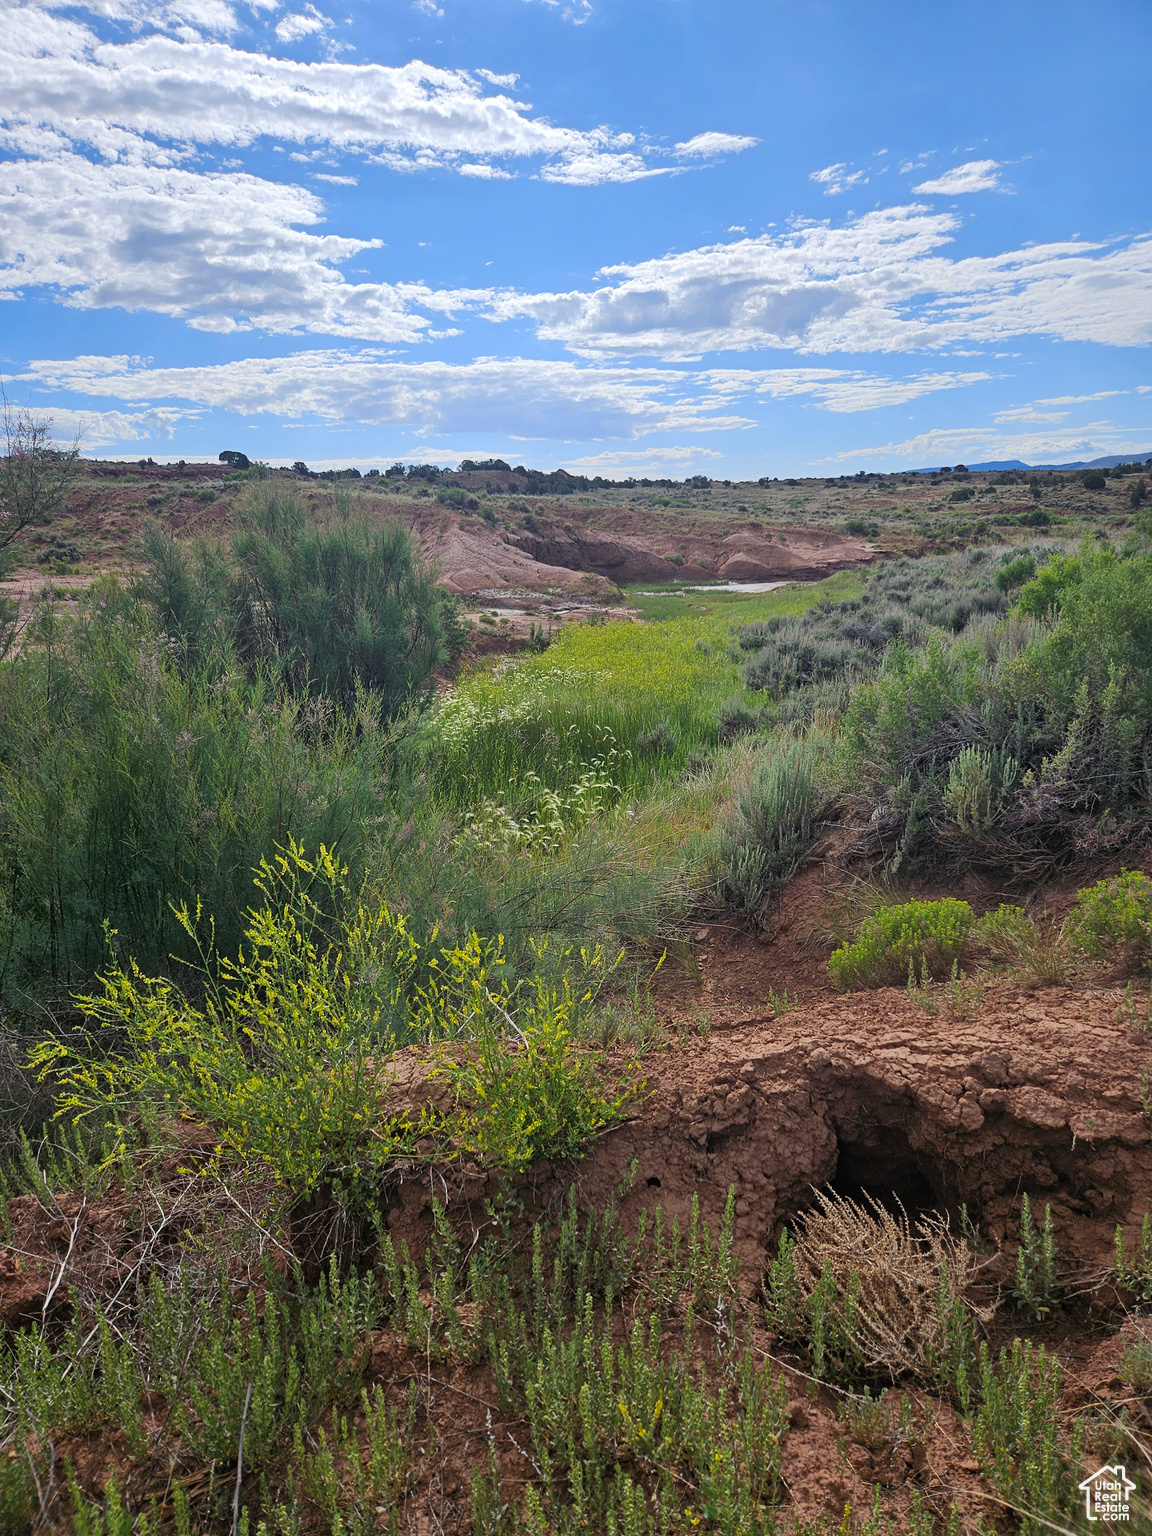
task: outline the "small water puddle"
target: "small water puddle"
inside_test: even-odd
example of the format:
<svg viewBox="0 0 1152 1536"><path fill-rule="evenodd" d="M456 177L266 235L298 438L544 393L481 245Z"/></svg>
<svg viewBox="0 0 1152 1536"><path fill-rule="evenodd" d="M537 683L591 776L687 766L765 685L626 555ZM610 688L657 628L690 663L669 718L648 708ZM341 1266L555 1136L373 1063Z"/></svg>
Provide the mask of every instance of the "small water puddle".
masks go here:
<svg viewBox="0 0 1152 1536"><path fill-rule="evenodd" d="M744 592L754 594L767 592L794 583L791 579L761 582L747 582L735 581L702 585L690 585L662 591L643 591L633 595L644 596L671 596L680 595L690 592Z"/></svg>

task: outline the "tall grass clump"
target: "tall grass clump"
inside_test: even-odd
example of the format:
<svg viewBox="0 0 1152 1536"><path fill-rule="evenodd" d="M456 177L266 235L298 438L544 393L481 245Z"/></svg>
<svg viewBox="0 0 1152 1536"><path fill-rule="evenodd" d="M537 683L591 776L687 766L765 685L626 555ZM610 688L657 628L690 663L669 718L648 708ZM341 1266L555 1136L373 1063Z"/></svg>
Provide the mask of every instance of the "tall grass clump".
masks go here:
<svg viewBox="0 0 1152 1536"><path fill-rule="evenodd" d="M817 746L812 740L796 740L772 750L756 765L746 789L738 795L726 822L722 822L717 835L717 853L720 866L719 887L720 898L754 913L760 910L769 894L786 883L800 866L814 842L820 801Z"/></svg>
<svg viewBox="0 0 1152 1536"><path fill-rule="evenodd" d="M148 613L112 581L101 581L81 599L74 619L50 602L42 607L19 654L0 667L0 783L3 793L0 983L9 997L62 992L91 978L106 954L106 927L119 945L149 967L167 966L170 953L191 954L172 906L202 898L216 918L218 944L234 948L251 890L251 872L266 851L292 834L312 845L338 846L353 870L362 875L371 825L380 814L385 739L370 695L359 719L286 693L264 672L250 679L226 653L189 668L167 648Z"/></svg>

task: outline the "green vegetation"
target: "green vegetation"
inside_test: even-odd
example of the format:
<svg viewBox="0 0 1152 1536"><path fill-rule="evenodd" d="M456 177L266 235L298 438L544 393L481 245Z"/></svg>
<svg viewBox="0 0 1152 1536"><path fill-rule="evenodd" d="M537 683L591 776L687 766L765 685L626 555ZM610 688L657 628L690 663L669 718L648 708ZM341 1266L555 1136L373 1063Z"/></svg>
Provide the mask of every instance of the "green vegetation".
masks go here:
<svg viewBox="0 0 1152 1536"><path fill-rule="evenodd" d="M902 904L881 906L864 920L853 942L844 943L831 957L828 969L836 985L848 990L899 984L908 976L947 978L963 957L973 928L974 916L968 903L953 897L935 901L913 900Z"/></svg>
<svg viewBox="0 0 1152 1536"><path fill-rule="evenodd" d="M1146 827L1152 700L1152 559L1138 524L1120 551L1096 540L1071 553L1045 539L993 550L992 485L942 489L980 531L980 546L762 594L669 591L636 600L642 619L536 631L522 656L463 668L451 691L435 692L433 672L465 645L460 619L399 527L370 518L341 481L329 516L313 517L289 481L248 466L232 539L187 547L150 528L134 585L100 580L72 606L47 595L0 670L0 986L6 1029L0 1224L12 1245L53 1224L49 1287L0 1342L0 1523L17 1536L347 1536L401 1530L435 1496L444 1528L480 1536L766 1536L789 1529L784 1450L798 1413L779 1356L841 1402L842 1431L868 1452L876 1493L816 1531L958 1536L963 1516L915 1487L889 1515L894 1461L924 1456L936 1399L950 1402L949 1429L1028 1533L1072 1520L1083 1426L1059 1412L1059 1362L1021 1340L992 1355L975 1228L824 1193L783 1232L766 1274L737 1275L737 1189L714 1233L682 1190L637 1217L579 1207L570 1173L600 1135L645 1110L645 1055L666 1043L649 980L686 956L690 916L769 929L778 897L835 820L850 840L843 857L882 876L990 868L1020 881L1121 847ZM981 988L959 966L987 955L1032 986L1065 979L1079 964L1150 963L1152 882L1131 870L1084 887L1068 920L1009 904L979 919L964 900L887 899L865 914L828 964L837 987L904 986L930 1015L976 1016ZM1059 1273L1051 1207L1039 1222L1023 1190L1011 1297L1026 1332L1075 1299ZM1141 1306L1152 1296L1150 1220L1135 1247L1118 1233L1112 1283ZM1133 1337L1120 1365L1134 1392L1148 1391L1147 1343ZM108 1262L93 1264L80 1221L98 1209ZM413 471L447 507L471 510L461 489ZM779 974L765 993L777 1018L798 1003ZM903 508L848 521L881 537ZM454 1414L467 1424L467 1451L448 1444Z"/></svg>

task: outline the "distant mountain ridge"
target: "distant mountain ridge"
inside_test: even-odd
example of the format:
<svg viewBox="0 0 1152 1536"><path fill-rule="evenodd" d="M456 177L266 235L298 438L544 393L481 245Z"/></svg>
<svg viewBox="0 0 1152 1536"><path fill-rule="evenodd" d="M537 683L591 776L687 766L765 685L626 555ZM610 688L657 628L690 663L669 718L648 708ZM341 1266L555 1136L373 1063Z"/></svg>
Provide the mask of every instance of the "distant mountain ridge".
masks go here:
<svg viewBox="0 0 1152 1536"><path fill-rule="evenodd" d="M1112 468L1122 463L1145 462L1152 457L1152 449L1100 457L1090 461L1079 461L1056 464L1029 464L1017 459L966 464L967 470L974 471L1015 470L1072 470L1088 468ZM915 473L938 473L938 467L911 471Z"/></svg>

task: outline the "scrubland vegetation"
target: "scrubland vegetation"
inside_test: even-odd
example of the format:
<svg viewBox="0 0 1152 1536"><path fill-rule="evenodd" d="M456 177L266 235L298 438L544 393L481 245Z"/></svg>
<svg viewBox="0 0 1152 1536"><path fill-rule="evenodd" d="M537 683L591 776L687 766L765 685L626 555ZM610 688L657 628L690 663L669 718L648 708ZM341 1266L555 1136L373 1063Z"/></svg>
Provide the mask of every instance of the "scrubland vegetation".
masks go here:
<svg viewBox="0 0 1152 1536"><path fill-rule="evenodd" d="M721 1230L667 1220L655 1203L636 1232L607 1210L535 1211L516 1175L574 1159L644 1103L645 1056L659 1041L647 985L702 912L759 929L822 833L837 825L857 866L897 898L873 902L830 958L836 987L906 986L931 1011L983 964L1037 986L1112 956L1148 966L1152 883L1133 870L1090 881L1060 924L1030 906L1030 881L1138 847L1147 832L1152 768L1152 552L1139 522L1126 542L986 544L744 599L649 600L647 622L570 625L539 652L468 669L437 693L433 672L465 651L466 630L399 527L366 517L349 495L316 522L280 481L255 481L230 540L184 547L154 527L144 535L139 577L96 581L71 612L48 594L0 664L0 989L5 1017L4 1234L36 1210L61 1223L66 1251L36 1312L16 1319L0 1350L0 1524L14 1533L397 1533L437 1467L437 1432L422 1394L436 1372L482 1363L493 1402L522 1436L523 1476L508 1480L491 1429L453 1503L459 1531L764 1534L795 1529L780 1468L790 1416L780 1364L754 1344L753 1321L814 1381L838 1390L847 1436L888 1450L923 1445L935 1399L949 1405L1005 1515L1027 1533L1071 1528L1085 1425L1059 1419L1060 1363L1041 1343L989 1344L979 1234L824 1195L783 1234L762 1288L737 1272L730 1207ZM426 1251L414 1254L387 1229L396 1174L450 1166L503 1179L467 1242L438 1201ZM1060 1282L1050 1223L1024 1211L1012 1302L1023 1324L1047 1314ZM962 899L905 899L895 885L924 872L989 871L1021 895L980 917ZM132 1236L103 1276L68 1271L81 1213L101 1206ZM1120 1238L1112 1280L1126 1296L1152 1296L1152 1236ZM915 1495L905 1530L960 1533L961 1513ZM372 1380L379 1340L414 1363L399 1397ZM875 1505L806 1531L891 1531L878 1484ZM1134 1334L1121 1367L1148 1394L1148 1342Z"/></svg>

